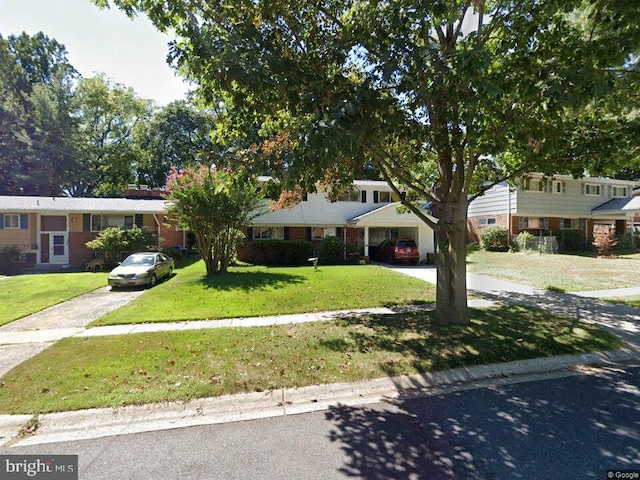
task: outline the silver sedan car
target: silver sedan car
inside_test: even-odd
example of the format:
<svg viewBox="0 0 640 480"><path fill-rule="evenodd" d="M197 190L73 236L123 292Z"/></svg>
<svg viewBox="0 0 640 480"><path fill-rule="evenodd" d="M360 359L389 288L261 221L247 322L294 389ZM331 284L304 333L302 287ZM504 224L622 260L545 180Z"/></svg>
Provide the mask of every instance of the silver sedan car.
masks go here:
<svg viewBox="0 0 640 480"><path fill-rule="evenodd" d="M112 287L137 286L147 285L151 287L155 286L156 282L164 277L171 278L175 264L173 259L162 253L156 252L143 252L133 254L128 257L109 273L108 280L108 284Z"/></svg>

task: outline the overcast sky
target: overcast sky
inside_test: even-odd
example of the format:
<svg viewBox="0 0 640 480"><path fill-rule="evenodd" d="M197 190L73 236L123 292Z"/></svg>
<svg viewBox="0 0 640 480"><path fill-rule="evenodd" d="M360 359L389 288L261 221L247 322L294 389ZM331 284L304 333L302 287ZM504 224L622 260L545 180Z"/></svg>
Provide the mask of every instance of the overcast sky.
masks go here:
<svg viewBox="0 0 640 480"><path fill-rule="evenodd" d="M31 35L41 31L65 45L70 63L86 78L96 73L104 73L113 80L133 89L140 97L155 100L160 106L184 97L188 87L166 63L167 45L171 38L157 31L145 16L131 20L118 9L100 10L89 0L0 0L0 34L4 37L24 31Z"/></svg>

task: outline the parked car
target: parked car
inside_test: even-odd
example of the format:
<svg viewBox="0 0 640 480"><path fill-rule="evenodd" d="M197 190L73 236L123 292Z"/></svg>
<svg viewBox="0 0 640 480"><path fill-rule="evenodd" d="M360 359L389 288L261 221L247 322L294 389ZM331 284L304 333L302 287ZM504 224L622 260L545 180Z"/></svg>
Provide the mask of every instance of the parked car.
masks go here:
<svg viewBox="0 0 640 480"><path fill-rule="evenodd" d="M175 264L173 258L162 253L154 252L143 252L130 255L108 274L108 284L112 287L135 286L140 286L147 285L151 287L155 286L156 282L164 277L171 278Z"/></svg>
<svg viewBox="0 0 640 480"><path fill-rule="evenodd" d="M390 264L397 262L407 262L415 264L419 263L420 254L414 239L387 239L377 246L374 251L374 258L379 261L385 261Z"/></svg>

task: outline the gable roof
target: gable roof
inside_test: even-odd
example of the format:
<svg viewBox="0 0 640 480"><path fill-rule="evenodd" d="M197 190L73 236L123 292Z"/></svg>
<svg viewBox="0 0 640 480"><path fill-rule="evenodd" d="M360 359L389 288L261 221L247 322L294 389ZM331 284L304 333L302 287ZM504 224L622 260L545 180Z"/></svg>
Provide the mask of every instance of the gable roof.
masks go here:
<svg viewBox="0 0 640 480"><path fill-rule="evenodd" d="M165 213L168 202L166 200L152 199L99 198L42 197L38 196L0 196L0 211L11 212L36 212L40 213L53 212L96 213Z"/></svg>

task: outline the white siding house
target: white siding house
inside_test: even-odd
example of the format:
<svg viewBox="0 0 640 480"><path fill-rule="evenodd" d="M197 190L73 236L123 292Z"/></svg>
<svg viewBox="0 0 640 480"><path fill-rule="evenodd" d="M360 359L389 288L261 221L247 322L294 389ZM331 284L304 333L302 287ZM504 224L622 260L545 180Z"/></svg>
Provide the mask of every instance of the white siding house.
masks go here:
<svg viewBox="0 0 640 480"><path fill-rule="evenodd" d="M289 209L281 209L267 212L254 219L249 234L250 240L273 238L288 240L301 240L318 241L327 236L337 236L347 243L355 244L361 255L368 256L370 247L376 246L387 238L412 238L416 240L421 256L421 260L427 260L427 254L435 252L433 231L413 213L400 213L397 209L398 203L390 187L384 181L355 180L351 194L331 203L323 192L311 193L301 202Z"/></svg>
<svg viewBox="0 0 640 480"><path fill-rule="evenodd" d="M585 242L589 241L597 225L609 225L620 233L627 231L627 223L633 223L634 212L604 210L602 206L612 200L630 199L634 188L638 186L638 182L593 177L575 178L564 175L545 176L539 173L533 173L510 186L505 181L491 188L482 196L470 202L468 213L468 226L470 239L477 240L483 228L493 225L500 225L508 228L511 235L516 235L522 231L529 231L535 234L543 232L557 233L563 230L578 230L583 232Z"/></svg>

